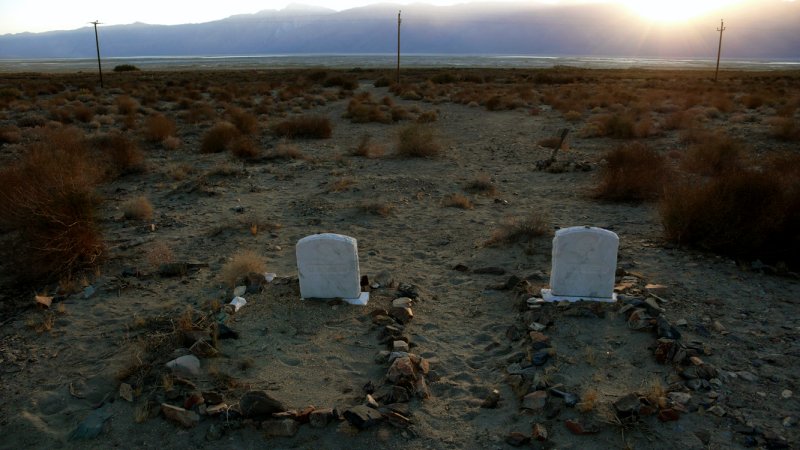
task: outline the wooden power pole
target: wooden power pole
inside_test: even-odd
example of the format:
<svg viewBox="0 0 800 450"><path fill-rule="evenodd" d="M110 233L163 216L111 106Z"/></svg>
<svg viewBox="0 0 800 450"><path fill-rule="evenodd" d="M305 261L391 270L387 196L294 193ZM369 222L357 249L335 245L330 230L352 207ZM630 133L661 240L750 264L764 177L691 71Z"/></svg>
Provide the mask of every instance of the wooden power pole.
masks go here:
<svg viewBox="0 0 800 450"><path fill-rule="evenodd" d="M400 79L400 40L401 14L402 10L398 11L397 28L397 58L396 77L396 81L399 85Z"/></svg>
<svg viewBox="0 0 800 450"><path fill-rule="evenodd" d="M103 89L103 81L101 63L99 45L99 41L97 29L97 25L101 23L96 20L90 23L94 25L95 36L96 40L96 44L97 58L99 75L100 85Z"/></svg>
<svg viewBox="0 0 800 450"><path fill-rule="evenodd" d="M720 60L722 41L722 35L726 28L724 26L724 22L721 18L721 24L719 28L716 30L720 32L719 40L718 53L717 58L714 82L717 82Z"/></svg>

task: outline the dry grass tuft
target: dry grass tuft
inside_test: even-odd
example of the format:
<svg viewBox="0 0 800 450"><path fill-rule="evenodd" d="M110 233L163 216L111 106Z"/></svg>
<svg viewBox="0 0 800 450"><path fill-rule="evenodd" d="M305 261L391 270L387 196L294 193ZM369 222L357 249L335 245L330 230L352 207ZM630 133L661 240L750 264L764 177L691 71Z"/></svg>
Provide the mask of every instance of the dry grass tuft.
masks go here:
<svg viewBox="0 0 800 450"><path fill-rule="evenodd" d="M595 389L588 389L581 397L582 401L576 404L578 411L582 413L587 413L591 411L595 408L597 402L598 394Z"/></svg>
<svg viewBox="0 0 800 450"><path fill-rule="evenodd" d="M157 241L150 244L145 251L145 259L149 265L151 267L155 269L164 264L175 262L175 256L172 247L164 241Z"/></svg>
<svg viewBox="0 0 800 450"><path fill-rule="evenodd" d="M429 158L439 156L443 151L443 145L440 143L435 130L426 125L418 124L411 124L402 128L397 135L396 151L399 156L404 157L420 157Z"/></svg>
<svg viewBox="0 0 800 450"><path fill-rule="evenodd" d="M380 157L384 155L385 151L384 147L379 144L372 142L370 135L364 135L361 139L358 146L353 150L352 155L357 156L365 157L371 159Z"/></svg>
<svg viewBox="0 0 800 450"><path fill-rule="evenodd" d="M273 131L278 137L293 138L326 139L332 137L332 124L329 118L322 116L302 116L285 120L277 124L273 127Z"/></svg>
<svg viewBox="0 0 800 450"><path fill-rule="evenodd" d="M227 113L231 123L238 129L240 133L248 135L258 131L258 120L256 116L241 108L232 106L227 107Z"/></svg>
<svg viewBox="0 0 800 450"><path fill-rule="evenodd" d="M671 177L665 157L641 143L632 143L607 152L604 157L606 164L601 167L599 174L599 183L595 188L593 194L595 198L614 201L643 201L657 198L661 193L667 180Z"/></svg>
<svg viewBox="0 0 800 450"><path fill-rule="evenodd" d="M155 114L146 118L144 124L144 134L146 139L152 142L161 142L175 134L176 128L175 122L171 119L162 114Z"/></svg>
<svg viewBox="0 0 800 450"><path fill-rule="evenodd" d="M464 187L468 192L480 194L488 196L493 196L496 192L496 188L492 182L490 177L485 174L481 174L474 180L470 182Z"/></svg>
<svg viewBox="0 0 800 450"><path fill-rule="evenodd" d="M395 209L394 205L387 203L374 201L376 202L367 202L360 205L360 210L366 213L383 217L387 217L393 214Z"/></svg>
<svg viewBox="0 0 800 450"><path fill-rule="evenodd" d="M139 106L139 102L134 99L128 95L121 95L117 97L116 102L118 113L122 115L130 115L135 114L138 110Z"/></svg>
<svg viewBox="0 0 800 450"><path fill-rule="evenodd" d="M527 217L521 218L513 217L507 218L484 244L486 246L490 246L502 244L510 244L518 242L526 242L530 241L534 238L546 235L551 231L547 220L540 213L531 213Z"/></svg>
<svg viewBox="0 0 800 450"><path fill-rule="evenodd" d="M137 144L122 133L115 132L94 138L92 142L93 146L99 154L100 160L104 161L107 169L107 177L114 178L130 174L141 173L146 170L144 154Z"/></svg>
<svg viewBox="0 0 800 450"><path fill-rule="evenodd" d="M256 253L250 250L244 250L237 253L221 268L220 279L230 287L234 287L237 281L251 273L262 273L266 272L266 264L263 258Z"/></svg>
<svg viewBox="0 0 800 450"><path fill-rule="evenodd" d="M202 139L201 148L201 153L219 153L225 151L234 139L240 134L237 128L229 122L223 122L225 121L216 123L211 129L206 132Z"/></svg>
<svg viewBox="0 0 800 450"><path fill-rule="evenodd" d="M230 150L233 155L239 158L248 159L259 157L261 150L257 143L249 136L239 136L232 141L230 145Z"/></svg>
<svg viewBox="0 0 800 450"><path fill-rule="evenodd" d="M719 132L714 133L706 132L697 132L697 135L685 137L695 142L689 148L681 161L681 165L685 170L705 175L713 175L739 168L744 148L730 137Z"/></svg>
<svg viewBox="0 0 800 450"><path fill-rule="evenodd" d="M462 194L454 193L444 198L443 205L447 207L454 207L464 209L473 209L474 205L470 199Z"/></svg>
<svg viewBox="0 0 800 450"><path fill-rule="evenodd" d="M101 234L95 221L95 211L100 201L94 190L102 175L88 152L83 134L75 129L65 128L54 130L42 130L39 135L39 140L29 145L19 161L0 170L0 228L15 233L15 251L9 253L14 260L13 267L21 267L20 278L31 279L49 276L66 275L95 264L104 248Z"/></svg>
<svg viewBox="0 0 800 450"><path fill-rule="evenodd" d="M265 157L267 159L304 160L309 161L313 158L304 154L298 146L282 142L282 143L277 144L275 148L269 151Z"/></svg>
<svg viewBox="0 0 800 450"><path fill-rule="evenodd" d="M138 197L132 198L124 202L121 207L125 219L146 220L152 219L153 215L153 207L149 200L144 196L140 196Z"/></svg>
<svg viewBox="0 0 800 450"><path fill-rule="evenodd" d="M332 192L337 193L346 191L353 187L356 183L355 179L351 177L341 177L334 181L327 192Z"/></svg>

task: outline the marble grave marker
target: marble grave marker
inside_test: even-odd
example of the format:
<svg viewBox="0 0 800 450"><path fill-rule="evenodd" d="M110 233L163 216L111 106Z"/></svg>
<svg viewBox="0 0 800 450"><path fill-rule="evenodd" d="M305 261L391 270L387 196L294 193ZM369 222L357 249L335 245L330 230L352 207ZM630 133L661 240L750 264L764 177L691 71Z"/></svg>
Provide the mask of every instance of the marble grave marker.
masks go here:
<svg viewBox="0 0 800 450"><path fill-rule="evenodd" d="M297 242L296 249L296 254L301 295L304 299L317 298L325 299L340 298L351 304L366 305L369 297L369 292L362 293L360 286L360 275L357 251L357 241L353 237L330 233L324 233L304 237Z"/></svg>
<svg viewBox="0 0 800 450"><path fill-rule="evenodd" d="M580 226L557 230L553 242L550 289L542 289L543 301L589 301L612 302L616 301L616 295L613 291L614 287L619 239L616 234L608 230L594 227Z"/></svg>

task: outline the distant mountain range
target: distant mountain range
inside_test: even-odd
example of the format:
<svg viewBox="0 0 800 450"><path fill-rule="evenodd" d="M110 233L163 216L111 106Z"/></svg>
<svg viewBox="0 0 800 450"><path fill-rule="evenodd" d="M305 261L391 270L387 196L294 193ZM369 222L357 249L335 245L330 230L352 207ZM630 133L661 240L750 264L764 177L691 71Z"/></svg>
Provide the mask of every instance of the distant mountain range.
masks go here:
<svg viewBox="0 0 800 450"><path fill-rule="evenodd" d="M558 5L511 3L501 5L488 3L445 7L381 4L338 12L324 8L295 6L280 11L270 10L204 23L166 26L139 23L98 27L103 57L295 54L347 54L396 52L397 12L402 9L402 52L421 54L478 54L641 57L712 57L716 55L720 12L680 25L666 25L648 22L621 6L609 3ZM725 13L723 56L730 58L800 59L800 2L770 2L767 8L760 2L749 2L742 8ZM0 58L70 58L95 56L94 32L90 26L75 30L0 35Z"/></svg>

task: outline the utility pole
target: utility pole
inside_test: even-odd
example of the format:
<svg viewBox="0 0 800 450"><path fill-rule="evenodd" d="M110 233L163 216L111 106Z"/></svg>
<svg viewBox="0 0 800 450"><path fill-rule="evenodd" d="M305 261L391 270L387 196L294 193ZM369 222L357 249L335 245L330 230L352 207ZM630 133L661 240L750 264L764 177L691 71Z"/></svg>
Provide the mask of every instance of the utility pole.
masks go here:
<svg viewBox="0 0 800 450"><path fill-rule="evenodd" d="M400 40L401 34L400 36L401 18L401 10L398 11L397 28L397 60L396 77L396 81L399 85L400 79Z"/></svg>
<svg viewBox="0 0 800 450"><path fill-rule="evenodd" d="M726 28L724 26L724 22L721 18L721 24L719 28L716 30L720 32L718 52L714 81L716 83L717 81L719 68L721 51L722 41L722 35Z"/></svg>
<svg viewBox="0 0 800 450"><path fill-rule="evenodd" d="M99 40L97 30L97 25L101 23L96 20L93 22L88 22L94 25L94 29L96 41L97 60L98 64L99 77L101 89L103 88L103 81L101 63L100 57Z"/></svg>

